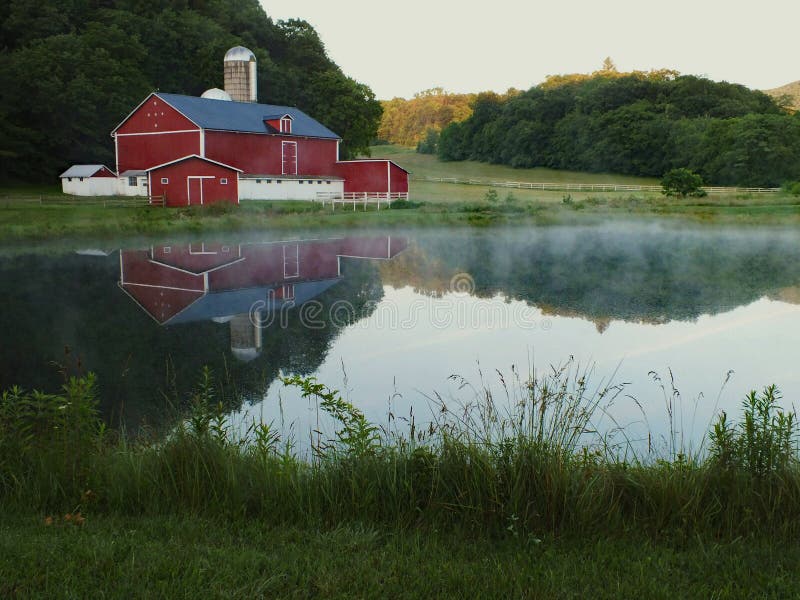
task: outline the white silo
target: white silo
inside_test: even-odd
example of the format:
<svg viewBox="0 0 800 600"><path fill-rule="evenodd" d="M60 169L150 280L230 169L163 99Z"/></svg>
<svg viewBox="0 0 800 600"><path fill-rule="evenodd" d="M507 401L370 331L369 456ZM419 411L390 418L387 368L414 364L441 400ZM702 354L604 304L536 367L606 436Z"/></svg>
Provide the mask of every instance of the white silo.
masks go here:
<svg viewBox="0 0 800 600"><path fill-rule="evenodd" d="M236 46L228 50L224 58L224 89L232 100L242 102L257 102L257 80L255 55L247 48L240 46Z"/></svg>

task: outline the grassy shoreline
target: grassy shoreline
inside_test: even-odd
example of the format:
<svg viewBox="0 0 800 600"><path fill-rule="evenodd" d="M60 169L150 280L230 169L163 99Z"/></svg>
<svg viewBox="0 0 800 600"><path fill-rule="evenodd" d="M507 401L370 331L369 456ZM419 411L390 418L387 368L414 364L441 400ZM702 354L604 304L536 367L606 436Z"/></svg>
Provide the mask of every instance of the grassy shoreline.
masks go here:
<svg viewBox="0 0 800 600"><path fill-rule="evenodd" d="M144 235L252 231L267 229L288 230L371 227L378 228L461 226L533 226L595 224L624 219L655 219L668 223L723 225L800 226L800 201L789 196L671 200L652 195L583 194L575 195L550 192L531 192L528 197L513 190L510 203L501 192L499 203L489 203L482 198L472 201L459 199L476 193L485 194L487 188L441 184L423 184L434 191L412 192L421 205L401 210L330 209L317 204L305 202L250 202L237 206L214 206L203 208L170 209L139 207L115 207L18 203L7 201L0 206L0 242L68 237L112 238L121 235ZM453 199L443 200L436 194L448 194Z"/></svg>

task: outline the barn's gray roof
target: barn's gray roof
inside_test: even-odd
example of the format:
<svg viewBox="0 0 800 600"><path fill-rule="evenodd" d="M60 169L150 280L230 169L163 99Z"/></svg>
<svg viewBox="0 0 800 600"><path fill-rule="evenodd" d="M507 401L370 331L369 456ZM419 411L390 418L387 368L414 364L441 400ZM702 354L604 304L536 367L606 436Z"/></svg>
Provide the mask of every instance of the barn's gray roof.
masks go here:
<svg viewBox="0 0 800 600"><path fill-rule="evenodd" d="M314 119L298 109L293 107L230 101L223 101L176 94L156 93L159 97L199 126L206 129L256 133L270 133L274 131L264 123L265 118L278 114L292 116L292 135L322 138L339 139L339 136Z"/></svg>
<svg viewBox="0 0 800 600"><path fill-rule="evenodd" d="M74 165L61 174L59 178L74 177L91 177L100 170L107 167L101 164L95 164L93 165Z"/></svg>

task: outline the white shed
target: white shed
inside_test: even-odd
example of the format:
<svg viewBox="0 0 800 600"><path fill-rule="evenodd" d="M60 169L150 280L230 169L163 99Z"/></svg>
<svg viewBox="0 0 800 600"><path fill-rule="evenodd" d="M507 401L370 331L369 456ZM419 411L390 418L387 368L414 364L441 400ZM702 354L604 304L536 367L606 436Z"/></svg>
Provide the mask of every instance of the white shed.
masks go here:
<svg viewBox="0 0 800 600"><path fill-rule="evenodd" d="M81 196L114 196L117 192L117 179L115 173L103 165L73 165L60 175L63 193Z"/></svg>

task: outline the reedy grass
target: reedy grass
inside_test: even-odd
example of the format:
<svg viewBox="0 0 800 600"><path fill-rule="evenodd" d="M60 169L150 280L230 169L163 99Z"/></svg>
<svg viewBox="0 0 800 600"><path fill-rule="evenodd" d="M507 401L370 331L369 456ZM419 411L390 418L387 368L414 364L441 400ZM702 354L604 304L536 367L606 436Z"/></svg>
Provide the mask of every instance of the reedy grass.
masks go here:
<svg viewBox="0 0 800 600"><path fill-rule="evenodd" d="M61 394L47 395L14 389L4 394L0 406L0 499L9 508L47 513L138 515L195 515L235 521L257 519L267 524L333 528L345 523L469 531L479 535L521 537L535 540L554 535L606 535L618 532L674 537L701 535L726 538L756 534L790 537L800 532L800 472L798 468L795 421L776 409L774 388L747 399L759 423L773 424L750 436L747 413L741 429L726 429L728 438L712 434L709 454L672 453L664 459L644 460L598 434L598 424L623 388L616 386L589 387L590 373L570 363L525 377L515 371L508 381L501 376L503 401L484 383L471 389L473 397L461 402L433 397L434 419L422 428L410 417L407 434L375 426L335 391L309 378L291 377L284 383L298 386L339 424L330 441L318 444L310 460L303 458L269 425L254 423L245 435L237 435L215 399L211 373L204 371L188 416L164 438L137 437L106 430L95 413L93 378L69 379ZM725 459L725 439L739 440L730 446L743 456L754 454L753 444L781 454L767 469L755 468L751 462Z"/></svg>

